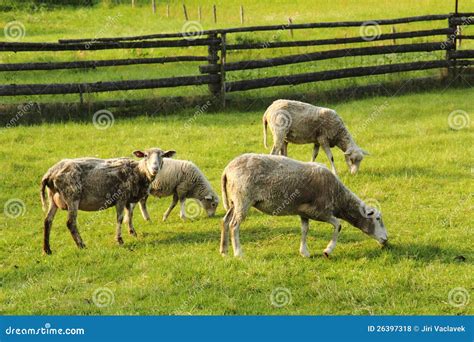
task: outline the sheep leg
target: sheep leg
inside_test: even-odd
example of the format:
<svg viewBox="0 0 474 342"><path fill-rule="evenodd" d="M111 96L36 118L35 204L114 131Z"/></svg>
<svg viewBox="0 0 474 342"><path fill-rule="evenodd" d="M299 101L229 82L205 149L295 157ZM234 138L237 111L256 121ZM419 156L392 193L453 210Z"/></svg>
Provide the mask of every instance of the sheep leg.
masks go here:
<svg viewBox="0 0 474 342"><path fill-rule="evenodd" d="M50 199L50 202L48 210L47 215L44 221L44 237L43 250L45 254L51 254L52 252L50 248L50 233L53 220L58 208L52 199Z"/></svg>
<svg viewBox="0 0 474 342"><path fill-rule="evenodd" d="M329 146L327 145L323 145L323 148L331 164L331 169L333 173L333 174L337 176L336 167L335 169L334 159L331 151Z"/></svg>
<svg viewBox="0 0 474 342"><path fill-rule="evenodd" d="M117 203L116 206L116 216L117 220L116 233L116 240L119 244L123 244L124 242L122 236L122 225L124 217L124 214L125 204L121 203Z"/></svg>
<svg viewBox="0 0 474 342"><path fill-rule="evenodd" d="M185 206L186 198L181 198L180 200L179 198L180 204L180 218L184 220L186 219L186 208Z"/></svg>
<svg viewBox="0 0 474 342"><path fill-rule="evenodd" d="M163 221L167 221L166 220L178 202L178 195L175 193L174 192L172 201L169 207L166 211L163 216Z"/></svg>
<svg viewBox="0 0 474 342"><path fill-rule="evenodd" d="M281 152L280 154L284 156L287 156L288 155L287 150L288 152L288 142L286 141L284 141L282 147Z"/></svg>
<svg viewBox="0 0 474 342"><path fill-rule="evenodd" d="M305 257L310 257L310 255L307 244L307 236L309 228L309 219L301 216L300 218L301 220L301 231L302 231L300 247L299 251L302 256Z"/></svg>
<svg viewBox="0 0 474 342"><path fill-rule="evenodd" d="M232 219L233 215L233 207L231 207L227 212L224 217L222 225L221 234L220 252L223 256L227 255L229 242L229 237L230 223Z"/></svg>
<svg viewBox="0 0 474 342"><path fill-rule="evenodd" d="M232 243L235 258L236 257L242 257L243 255L240 243L239 232L240 228L240 224L242 223L245 218L247 212L250 207L247 203L243 205L236 205L234 211L232 219L230 223L230 227Z"/></svg>
<svg viewBox="0 0 474 342"><path fill-rule="evenodd" d="M336 217L332 216L325 222L327 222L333 225L334 229L333 235L332 238L327 246L324 251L324 256L329 257L329 255L333 250L335 248L338 236L341 230L341 223Z"/></svg>
<svg viewBox="0 0 474 342"><path fill-rule="evenodd" d="M271 153L273 155L277 155L282 153L283 152L283 148L285 136L284 132L275 132L275 133L273 136L273 145Z"/></svg>
<svg viewBox="0 0 474 342"><path fill-rule="evenodd" d="M139 203L140 209L142 216L143 217L145 221L150 221L150 216L148 212L146 204L148 197L149 196L146 196L140 200Z"/></svg>
<svg viewBox="0 0 474 342"><path fill-rule="evenodd" d="M316 159L318 155L320 146L319 144L314 144L312 156L311 162L314 162Z"/></svg>
<svg viewBox="0 0 474 342"><path fill-rule="evenodd" d="M135 204L129 203L129 204L125 206L125 217L124 221L128 224L129 232L129 234L135 237L137 237L137 234L134 228L133 223L133 211Z"/></svg>
<svg viewBox="0 0 474 342"><path fill-rule="evenodd" d="M72 203L67 205L68 209L68 213L67 226L78 248L85 248L85 244L84 244L80 235L77 228L77 213L79 205L79 201L76 201Z"/></svg>

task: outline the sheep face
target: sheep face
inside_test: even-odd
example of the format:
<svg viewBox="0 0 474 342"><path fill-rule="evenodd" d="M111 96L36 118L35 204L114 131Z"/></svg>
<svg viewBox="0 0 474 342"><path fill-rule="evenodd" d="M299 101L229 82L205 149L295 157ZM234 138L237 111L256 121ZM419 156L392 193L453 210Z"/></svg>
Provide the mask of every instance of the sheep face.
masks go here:
<svg viewBox="0 0 474 342"><path fill-rule="evenodd" d="M368 153L361 149L350 149L345 152L345 159L348 166L351 174L354 174L358 172L362 159L363 161L364 155L365 155L369 154Z"/></svg>
<svg viewBox="0 0 474 342"><path fill-rule="evenodd" d="M377 210L373 208L369 207L365 207L361 209L364 220L361 230L368 235L372 237L376 240L382 245L386 245L388 238L387 231L383 222L381 213Z"/></svg>
<svg viewBox="0 0 474 342"><path fill-rule="evenodd" d="M209 218L214 216L219 203L219 198L215 195L210 194L206 196L201 201L201 203L206 212Z"/></svg>
<svg viewBox="0 0 474 342"><path fill-rule="evenodd" d="M171 158L176 152L173 150L168 151L164 151L158 148L152 148L145 151L140 151L138 150L133 152L134 155L139 158L143 158L148 172L154 178L161 169L163 165L163 158Z"/></svg>

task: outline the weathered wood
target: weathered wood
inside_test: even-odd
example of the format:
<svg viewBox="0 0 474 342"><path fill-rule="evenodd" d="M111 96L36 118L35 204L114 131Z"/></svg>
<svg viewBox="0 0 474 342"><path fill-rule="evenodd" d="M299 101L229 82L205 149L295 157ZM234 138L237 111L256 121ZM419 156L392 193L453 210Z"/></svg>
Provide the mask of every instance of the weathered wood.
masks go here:
<svg viewBox="0 0 474 342"><path fill-rule="evenodd" d="M290 25L286 24L265 26L258 26L240 27L224 29L206 30L202 32L203 35L225 33L248 32L283 30L319 28L346 27L357 27L368 22L366 21L349 21L347 22L324 22L316 23L296 24ZM148 35L121 37L111 37L92 39L94 38L84 39L64 39L58 41L61 43L75 43L95 41L113 41L117 42L122 41L145 40L151 39L184 37L183 33L162 33ZM453 16L450 14L442 15L431 15L393 19L375 20L371 21L375 24L382 25L389 25L414 22L441 20L447 19ZM216 5L213 4L214 22L217 23L217 12Z"/></svg>
<svg viewBox="0 0 474 342"><path fill-rule="evenodd" d="M463 39L474 39L474 35L458 35L458 38Z"/></svg>
<svg viewBox="0 0 474 342"><path fill-rule="evenodd" d="M202 16L201 5L198 5L198 20L200 21L202 20Z"/></svg>
<svg viewBox="0 0 474 342"><path fill-rule="evenodd" d="M182 8L183 6L183 11L186 22L187 21L189 20L186 6L183 2Z"/></svg>
<svg viewBox="0 0 474 342"><path fill-rule="evenodd" d="M244 15L244 9L243 5L240 5L240 20L241 24L244 24L245 20Z"/></svg>
<svg viewBox="0 0 474 342"><path fill-rule="evenodd" d="M156 0L152 0L152 13L155 14L156 14Z"/></svg>
<svg viewBox="0 0 474 342"><path fill-rule="evenodd" d="M220 79L218 75L206 75L202 76L188 76L158 79L138 80L117 81L107 82L85 83L49 84L20 84L0 85L0 96L33 95L58 94L83 93L96 92L105 92L123 90L150 89L154 88L175 87L181 86L202 85L214 83L219 83Z"/></svg>
<svg viewBox="0 0 474 342"><path fill-rule="evenodd" d="M208 64L213 67L211 68L214 70L208 73L212 75L220 78L219 73L218 64L217 64L219 59L218 54L219 45L214 45L210 44L208 47ZM220 85L221 84L209 84L208 88L209 88L210 93L214 96L219 96L221 90ZM212 39L217 39L217 34L212 34L208 37Z"/></svg>
<svg viewBox="0 0 474 342"><path fill-rule="evenodd" d="M318 60L322 60L355 56L361 56L385 54L396 53L402 53L447 50L452 48L453 44L451 41L447 43L432 43L410 44L383 46L356 48L351 48L318 52L286 56L260 60L248 60L239 62L229 63L224 66L225 71L244 70L271 67L282 65L301 63ZM206 73L215 70L213 66L205 65L200 67L201 72Z"/></svg>
<svg viewBox="0 0 474 342"><path fill-rule="evenodd" d="M329 45L337 45L351 43L368 42L365 37L358 36L358 37L324 39L314 40L293 41L273 42L248 43L242 44L229 44L227 47L228 50L261 49L272 48L295 47L304 46ZM444 28L443 29L425 30L405 32L400 32L388 34L382 34L374 38L372 41L379 41L409 38L434 36L441 35L448 35L454 33L454 29Z"/></svg>
<svg viewBox="0 0 474 342"><path fill-rule="evenodd" d="M454 25L466 26L470 25L474 25L474 16L463 16L459 17L453 17L448 21Z"/></svg>
<svg viewBox="0 0 474 342"><path fill-rule="evenodd" d="M451 51L449 52L450 58L458 59L467 58L474 58L474 50L454 50L456 51Z"/></svg>
<svg viewBox="0 0 474 342"><path fill-rule="evenodd" d="M213 6L213 15L214 23L217 23L217 8L215 4Z"/></svg>
<svg viewBox="0 0 474 342"><path fill-rule="evenodd" d="M431 69L444 68L451 66L451 62L446 60L437 60L435 61L430 61L406 63L394 64L378 66L360 67L326 71L293 75L278 76L274 77L230 82L226 82L226 92L230 92L286 85L291 85L344 78L364 76L368 76L384 74ZM469 61L457 61L462 65L470 65Z"/></svg>
<svg viewBox="0 0 474 342"><path fill-rule="evenodd" d="M75 69L78 68L90 68L114 66L120 66L140 64L159 64L176 62L199 61L206 61L209 59L204 56L177 56L175 57L143 58L131 59L100 60L66 62L49 62L27 63L0 64L0 71L18 71L41 70Z"/></svg>
<svg viewBox="0 0 474 342"><path fill-rule="evenodd" d="M68 44L54 43L41 43L9 42L0 42L0 51L12 51L16 52L21 51L64 51L87 50L125 49L140 48L167 47L203 46L216 43L216 40L204 39L183 39L181 40L148 41L128 42L101 42L93 41L85 43L72 43Z"/></svg>
<svg viewBox="0 0 474 342"><path fill-rule="evenodd" d="M225 75L226 75L225 71L226 59L226 35L224 32L221 36L221 64L220 62L221 67L220 71L221 81L220 80L221 86L221 94L220 92L221 100L221 104L222 108L225 108L225 97L226 83L226 79Z"/></svg>

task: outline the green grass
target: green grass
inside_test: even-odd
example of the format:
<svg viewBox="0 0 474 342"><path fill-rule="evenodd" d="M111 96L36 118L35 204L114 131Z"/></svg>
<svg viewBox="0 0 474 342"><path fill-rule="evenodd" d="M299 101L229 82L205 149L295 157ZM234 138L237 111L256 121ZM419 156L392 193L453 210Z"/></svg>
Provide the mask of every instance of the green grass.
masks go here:
<svg viewBox="0 0 474 342"><path fill-rule="evenodd" d="M88 249L77 250L65 225L66 215L61 211L56 217L51 234L52 256L42 256L42 214L39 198L39 182L45 171L61 158L87 156L112 157L129 155L134 149L154 146L177 149L177 158L193 160L209 178L214 188L218 191L221 172L227 163L239 154L250 151L266 153L261 142L261 111L204 113L191 120L194 110L167 117L145 117L118 120L108 130L98 130L90 123L69 123L14 127L0 131L0 158L2 165L0 176L0 202L2 206L10 199L19 199L25 203L24 214L15 219L0 214L0 314L7 314L300 314L473 314L472 298L468 305L456 307L449 304L448 295L453 288L463 288L472 295L474 276L472 241L472 168L474 164L471 126L455 131L448 126L448 114L455 110L465 110L472 117L473 88L389 98L382 97L340 104L325 104L338 110L360 145L372 154L363 161L360 173L354 177L349 174L340 151L333 151L342 181L363 199L374 199L380 203L391 242L391 249L381 249L376 242L346 223L332 257L328 261L320 255L331 237L332 229L328 224L312 222L308 244L314 258L304 259L298 253L300 230L298 217L270 217L253 210L241 228L241 238L245 258L221 257L219 253L220 223L225 210L220 206L216 218L200 217L192 221L181 222L176 208L165 224L160 219L171 199L150 199L149 210L154 222L146 223L137 213L135 223L139 238L124 235L125 245L119 246L114 243L114 209L99 213L79 212L79 229ZM286 288L291 294L292 302L280 308L272 306L270 297L275 288ZM114 296L113 305L97 307L92 298L95 290L103 287L110 289ZM309 160L312 147L289 145L289 155L300 160ZM328 164L322 153L317 160ZM459 256L465 256L465 262L455 260Z"/></svg>
<svg viewBox="0 0 474 342"><path fill-rule="evenodd" d="M441 0L419 1L402 0L394 2L386 0L340 1L321 1L314 2L286 0L278 1L277 5L269 1L210 1L186 1L190 20L197 20L197 6L201 5L203 14L200 25L205 29L241 26L238 6L244 5L246 16L245 26L287 24L288 17L293 18L294 23L302 23L322 21L369 20L431 14L444 14L454 11L454 2ZM166 17L165 3L158 1L158 12L154 16L148 1L133 9L128 3L113 7L109 1L94 7L57 7L51 10L40 7L29 9L19 6L13 10L0 13L0 27L15 19L24 25L26 34L22 41L42 42L68 38L88 38L122 36L131 36L161 32L181 32L185 24L181 2L170 1L170 17ZM200 74L198 68L203 62L178 63L98 68L94 70L69 70L4 72L0 74L0 84L23 83L69 83L158 78ZM440 59L444 58L444 52L412 53L342 58L252 70L228 72L226 76L228 81L312 72L344 68ZM207 55L207 47L176 48L62 52L6 52L0 53L0 63L10 63L52 61L67 61L183 55ZM439 69L418 72L386 75L312 83L295 86L288 86L229 94L230 99L245 99L249 97L274 96L312 92L316 93L327 90L343 87L418 77L439 75ZM295 30L293 39L287 29L271 32L228 34L229 43L247 41L271 42L276 41L319 39L360 35L359 27L346 28L307 30ZM361 44L339 45L236 51L229 51L227 62L264 58L351 47L392 44L391 40ZM133 99L175 95L199 95L208 94L207 86L196 87L157 89L123 92L85 94L85 101L129 98ZM53 96L3 97L2 102L14 103L22 101L78 101L78 94ZM447 28L447 20L397 25L397 32L435 28ZM434 37L397 40L398 44L414 42L443 42L447 37ZM215 2L218 10L218 23L214 23L212 17L212 6ZM460 11L474 11L473 5L467 2L460 5ZM462 49L473 49L473 41L464 40ZM380 33L391 33L392 26L382 26ZM464 28L463 34L474 34L473 26Z"/></svg>

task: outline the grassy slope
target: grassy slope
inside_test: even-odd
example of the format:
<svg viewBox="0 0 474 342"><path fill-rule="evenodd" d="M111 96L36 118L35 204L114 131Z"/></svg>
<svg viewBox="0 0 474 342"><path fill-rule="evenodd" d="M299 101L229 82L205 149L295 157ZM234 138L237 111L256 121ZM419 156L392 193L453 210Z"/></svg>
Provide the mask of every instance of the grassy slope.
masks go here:
<svg viewBox="0 0 474 342"><path fill-rule="evenodd" d="M218 252L222 206L214 219L199 218L191 222L181 222L176 208L165 224L159 220L170 199L148 201L154 223L146 223L136 215L138 239L124 235L125 245L121 248L114 243L114 209L98 214L80 212L79 229L88 248L81 251L76 249L65 225L65 212L58 213L52 232L53 256L41 256L42 216L39 200L39 180L48 167L61 158L93 155L104 157L126 155L134 149L155 145L178 150L178 158L193 160L202 168L217 191L222 168L235 156L248 151L264 152L261 141L260 112L202 114L192 121L191 128L184 127L194 112L183 113L188 115L121 120L104 132L88 124L72 123L11 128L0 133L0 159L4 161L0 179L0 204L17 197L26 203L26 214L16 219L0 215L0 313L5 314L473 314L472 304L458 309L448 304L448 292L455 287L463 287L472 293L474 280L471 209L472 205L472 137L470 129L452 130L447 125L447 114L456 109L471 110L474 89L390 98L376 98L336 106L361 146L373 153L362 164L361 174L349 176L340 151L335 152L337 166L346 185L364 199L374 198L380 203L392 243L392 249L381 250L377 243L346 223L332 259L326 260L320 256L331 235L331 226L312 221L308 244L315 258L303 259L298 254L300 230L298 217L267 217L253 210L242 227L241 236L245 256L242 260L221 257ZM92 302L92 294L100 286L113 290L115 301L110 307L98 308ZM277 286L291 290L292 303L282 308L272 307L269 297ZM301 160L309 160L311 146L290 146L290 155ZM366 126L364 121L385 103L385 110ZM466 256L467 262L458 262L453 259L460 255ZM319 160L326 163L326 157L321 153Z"/></svg>
<svg viewBox="0 0 474 342"><path fill-rule="evenodd" d="M314 2L284 0L277 3L261 1L186 1L190 20L197 20L197 5L202 5L203 18L201 24L204 29L240 26L239 5L244 4L246 15L246 25L275 24L287 24L287 17L292 17L295 23L347 20L366 20L451 12L454 6L450 1L434 0L421 2L405 0L395 2L375 0L353 1L320 1ZM56 41L62 38L91 38L109 36L122 36L182 31L184 23L181 2L172 2L170 19L165 16L165 5L159 2L158 15L153 15L149 6L140 6L134 9L126 5L112 7L100 6L90 8L29 11L21 10L0 13L0 27L12 20L22 21L26 29L25 41ZM198 67L201 63L190 62L159 65L146 65L99 68L95 70L68 70L0 73L0 83L40 83L94 82L101 81L155 78L199 74ZM365 65L375 65L408 61L440 59L444 56L443 52L429 53L414 53L399 55L383 55L368 57L354 57L245 71L227 73L227 81L243 79L284 75ZM206 55L206 48L169 49L146 49L70 52L16 53L0 53L0 62L7 63L34 61L58 61L147 57L191 54ZM235 93L229 96L238 97L285 94L294 94L311 91L316 92L331 88L378 81L399 79L408 75L393 74L366 78L338 80L240 93ZM208 94L207 86L175 89L160 89L87 95L86 100L151 97L156 96L190 94ZM348 47L341 45L298 48L271 49L229 52L227 62L249 59L257 59ZM296 30L293 39L298 40L359 35L359 28L346 28L310 30ZM282 30L255 34L234 34L228 36L228 41L279 41L291 39L289 32ZM7 102L30 101L78 101L78 95L2 98ZM397 31L447 27L446 20L430 23L418 23L398 26ZM440 42L445 37L416 38L412 42ZM213 23L211 13L212 3L216 3L218 10L218 24ZM412 76L438 75L440 71L435 70L408 74ZM461 4L461 11L474 11L471 4ZM381 33L390 33L391 26L381 27ZM392 42L375 42L370 45L390 44ZM464 48L472 47L472 43L465 41ZM473 28L466 28L465 33L469 35ZM409 42L401 39L398 43Z"/></svg>

